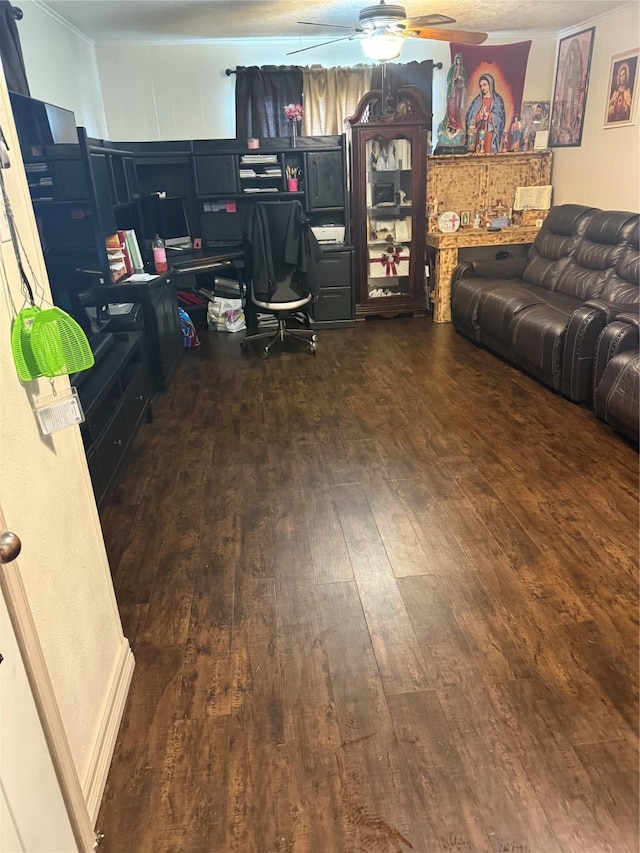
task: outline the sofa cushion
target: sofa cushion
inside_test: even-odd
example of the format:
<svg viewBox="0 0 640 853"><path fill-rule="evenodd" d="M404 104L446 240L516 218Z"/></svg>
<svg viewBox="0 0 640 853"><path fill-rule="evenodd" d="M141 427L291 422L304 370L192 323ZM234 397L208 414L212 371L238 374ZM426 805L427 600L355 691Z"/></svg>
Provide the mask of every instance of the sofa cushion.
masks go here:
<svg viewBox="0 0 640 853"><path fill-rule="evenodd" d="M534 375L555 390L559 390L561 385L563 346L567 327L575 310L580 304L578 300L565 294L545 290L531 285L515 283L509 287L502 286L485 293L478 309L477 327L481 342L493 350Z"/></svg>
<svg viewBox="0 0 640 853"><path fill-rule="evenodd" d="M463 278L454 282L452 289L452 320L455 328L480 344L482 340L478 320L478 308L486 293L493 292L498 288L509 287L515 288L523 284L520 279L501 278L497 280L490 278Z"/></svg>
<svg viewBox="0 0 640 853"><path fill-rule="evenodd" d="M478 306L478 316L477 323L480 330L482 342L508 359L513 361L512 335L511 331L515 317L521 312L535 305L544 304L545 292L538 288L519 287L517 283L507 286L502 283L499 288L494 288L485 292Z"/></svg>
<svg viewBox="0 0 640 853"><path fill-rule="evenodd" d="M629 212L613 211L596 211L587 226L582 238L578 243L573 254L559 276L555 289L584 301L602 296L607 271L614 268L616 264L622 257L627 247L626 241L633 227L636 217Z"/></svg>
<svg viewBox="0 0 640 853"><path fill-rule="evenodd" d="M547 300L544 304L533 306L515 317L511 329L512 360L516 364L539 379L547 385L557 391L561 390L564 346L567 328L576 302L565 296L560 299Z"/></svg>
<svg viewBox="0 0 640 853"><path fill-rule="evenodd" d="M524 281L550 290L555 289L559 278L587 227L596 209L580 205L566 204L552 208L545 220L541 229L529 251L528 262L523 274Z"/></svg>

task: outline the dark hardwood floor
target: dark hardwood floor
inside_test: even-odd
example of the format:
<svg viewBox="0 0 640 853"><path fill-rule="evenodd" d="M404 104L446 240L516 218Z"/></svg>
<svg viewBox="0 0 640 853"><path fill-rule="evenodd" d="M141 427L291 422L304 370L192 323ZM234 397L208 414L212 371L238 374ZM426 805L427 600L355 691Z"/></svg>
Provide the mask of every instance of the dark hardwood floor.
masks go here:
<svg viewBox="0 0 640 853"><path fill-rule="evenodd" d="M267 362L240 352L240 336L201 332L202 347L186 352L172 387L155 401L156 419L138 435L127 471L101 513L120 612L138 662L97 826L106 835L100 849L109 853L486 853L636 853L638 845L638 453L584 408L575 406L445 327L425 319L394 319L321 333L316 358L301 349L277 350Z"/></svg>

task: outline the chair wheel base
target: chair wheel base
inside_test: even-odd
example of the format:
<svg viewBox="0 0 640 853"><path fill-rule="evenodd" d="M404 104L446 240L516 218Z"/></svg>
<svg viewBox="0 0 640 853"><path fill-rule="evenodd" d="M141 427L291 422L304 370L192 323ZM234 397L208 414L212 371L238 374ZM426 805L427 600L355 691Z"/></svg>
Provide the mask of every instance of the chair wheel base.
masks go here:
<svg viewBox="0 0 640 853"><path fill-rule="evenodd" d="M269 357L271 347L277 342L284 342L286 338L293 338L300 342L304 342L307 345L309 354L316 354L317 340L317 336L315 333L311 334L309 329L291 329L287 327L284 320L279 320L277 329L247 335L241 340L240 344L242 351L250 350L249 341L268 338L268 342L260 352L260 357L265 360Z"/></svg>

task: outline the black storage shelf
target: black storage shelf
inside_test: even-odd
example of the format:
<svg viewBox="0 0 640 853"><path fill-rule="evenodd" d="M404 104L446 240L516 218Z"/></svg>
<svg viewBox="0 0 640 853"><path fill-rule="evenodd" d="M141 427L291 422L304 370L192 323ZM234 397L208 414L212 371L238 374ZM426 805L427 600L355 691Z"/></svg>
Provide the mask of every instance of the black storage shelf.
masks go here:
<svg viewBox="0 0 640 853"><path fill-rule="evenodd" d="M106 332L102 334L111 336L111 344L91 369L74 375L70 377L71 384L75 386L85 414L85 421L80 427L96 501L99 505L115 482L126 455L144 419L152 420L151 395L147 365L143 356L143 332L111 333Z"/></svg>
<svg viewBox="0 0 640 853"><path fill-rule="evenodd" d="M86 197L77 199L68 200L64 200L44 198L32 198L32 203L35 205L45 205L49 207L54 206L62 206L69 207L67 206L77 207L81 206L86 207L90 204Z"/></svg>
<svg viewBox="0 0 640 853"><path fill-rule="evenodd" d="M292 192L284 190L279 190L271 192L250 193L246 192L237 193L199 194L195 197L200 201L217 200L222 198L227 199L247 199L249 198L257 200L262 197L268 198L279 197L290 197L304 199L305 194L303 190ZM342 210L342 208L334 208L334 210Z"/></svg>

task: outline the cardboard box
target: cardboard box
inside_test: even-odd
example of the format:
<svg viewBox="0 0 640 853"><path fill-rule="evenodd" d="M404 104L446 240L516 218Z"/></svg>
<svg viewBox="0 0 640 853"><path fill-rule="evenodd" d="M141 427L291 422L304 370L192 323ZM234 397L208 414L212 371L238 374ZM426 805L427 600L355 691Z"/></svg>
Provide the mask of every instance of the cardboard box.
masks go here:
<svg viewBox="0 0 640 853"><path fill-rule="evenodd" d="M396 276L405 276L409 274L409 267L410 255L408 246L396 245L392 245L386 246L382 245L369 248L369 276L373 278L386 278Z"/></svg>

